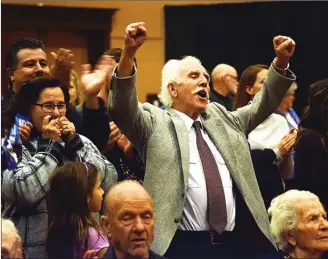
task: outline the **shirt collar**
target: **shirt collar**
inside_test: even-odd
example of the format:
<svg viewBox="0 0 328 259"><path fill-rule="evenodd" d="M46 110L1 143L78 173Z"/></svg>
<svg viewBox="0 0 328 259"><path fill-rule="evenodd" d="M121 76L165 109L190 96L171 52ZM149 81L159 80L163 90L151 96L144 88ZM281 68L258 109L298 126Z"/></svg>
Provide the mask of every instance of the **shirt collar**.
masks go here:
<svg viewBox="0 0 328 259"><path fill-rule="evenodd" d="M194 122L194 120L185 114L173 108L171 108L175 111L176 111L179 116L184 122L187 128L188 133L189 133L192 127ZM202 119L201 121L201 116L198 116L196 120L195 121L199 121L201 124L201 128L203 128Z"/></svg>

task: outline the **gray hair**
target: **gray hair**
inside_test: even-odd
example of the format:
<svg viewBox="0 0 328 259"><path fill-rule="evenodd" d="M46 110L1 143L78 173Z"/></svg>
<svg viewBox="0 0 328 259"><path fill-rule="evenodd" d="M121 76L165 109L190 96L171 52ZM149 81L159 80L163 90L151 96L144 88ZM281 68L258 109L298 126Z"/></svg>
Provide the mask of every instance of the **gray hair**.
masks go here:
<svg viewBox="0 0 328 259"><path fill-rule="evenodd" d="M173 103L173 99L171 95L168 90L168 85L171 83L178 83L180 82L181 70L184 64L189 63L195 62L199 64L201 64L200 60L195 57L191 56L186 56L180 60L176 59L172 59L167 62L164 66L162 70L161 83L161 90L159 95L158 96L161 102L167 107L171 107Z"/></svg>
<svg viewBox="0 0 328 259"><path fill-rule="evenodd" d="M314 194L308 191L290 190L273 199L271 202L270 208L268 209L269 217L271 217L271 222L270 227L278 245L279 249L287 253L293 250L294 247L288 242L288 234L292 232L296 229L298 222L299 217L297 205L300 201L309 200L317 200L320 202L319 198Z"/></svg>
<svg viewBox="0 0 328 259"><path fill-rule="evenodd" d="M1 227L2 225L1 229L2 235L5 234L11 233L16 234L18 234L17 230L14 224L11 220L2 218L1 221Z"/></svg>

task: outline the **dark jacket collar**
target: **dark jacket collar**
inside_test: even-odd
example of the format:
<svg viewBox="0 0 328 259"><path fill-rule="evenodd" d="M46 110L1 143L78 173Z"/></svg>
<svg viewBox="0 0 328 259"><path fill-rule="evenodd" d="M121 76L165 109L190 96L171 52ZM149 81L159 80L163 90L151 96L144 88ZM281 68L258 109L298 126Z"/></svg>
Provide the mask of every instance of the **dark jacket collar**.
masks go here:
<svg viewBox="0 0 328 259"><path fill-rule="evenodd" d="M103 257L105 259L117 259L115 252L112 246L110 246L107 251ZM165 259L165 258L159 255L152 251L150 251L149 255L149 259Z"/></svg>

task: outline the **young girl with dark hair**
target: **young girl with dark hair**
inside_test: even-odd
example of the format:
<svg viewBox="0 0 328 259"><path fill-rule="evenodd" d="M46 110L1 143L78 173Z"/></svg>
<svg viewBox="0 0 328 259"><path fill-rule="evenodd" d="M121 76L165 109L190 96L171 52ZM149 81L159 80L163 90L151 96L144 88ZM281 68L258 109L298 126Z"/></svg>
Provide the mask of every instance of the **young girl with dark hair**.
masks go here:
<svg viewBox="0 0 328 259"><path fill-rule="evenodd" d="M101 258L107 250L109 243L107 238L100 230L99 224L92 215L92 213L100 212L104 192L100 186L100 175L96 167L89 163L73 162L57 168L54 172L50 180L50 189L48 198L49 230L47 241L47 252L49 258L82 258L87 250L97 250L97 258Z"/></svg>

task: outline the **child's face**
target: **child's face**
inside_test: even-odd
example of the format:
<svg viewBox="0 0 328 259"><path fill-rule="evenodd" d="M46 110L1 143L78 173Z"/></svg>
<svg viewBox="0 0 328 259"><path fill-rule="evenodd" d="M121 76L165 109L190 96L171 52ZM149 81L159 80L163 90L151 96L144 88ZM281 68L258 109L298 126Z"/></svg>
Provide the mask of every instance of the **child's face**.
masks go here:
<svg viewBox="0 0 328 259"><path fill-rule="evenodd" d="M100 175L98 172L97 180L94 188L92 192L92 194L89 198L88 207L90 212L98 212L100 211L104 192L100 186Z"/></svg>

